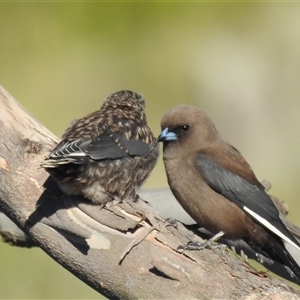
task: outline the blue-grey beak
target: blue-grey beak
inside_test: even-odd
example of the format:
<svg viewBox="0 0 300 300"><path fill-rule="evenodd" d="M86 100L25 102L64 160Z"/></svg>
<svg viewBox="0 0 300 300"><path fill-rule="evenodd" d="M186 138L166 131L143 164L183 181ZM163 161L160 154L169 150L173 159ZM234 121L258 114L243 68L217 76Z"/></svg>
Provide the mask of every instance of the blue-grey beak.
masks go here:
<svg viewBox="0 0 300 300"><path fill-rule="evenodd" d="M161 133L158 138L158 142L171 141L177 140L177 135L173 132L168 131L168 128L165 128Z"/></svg>

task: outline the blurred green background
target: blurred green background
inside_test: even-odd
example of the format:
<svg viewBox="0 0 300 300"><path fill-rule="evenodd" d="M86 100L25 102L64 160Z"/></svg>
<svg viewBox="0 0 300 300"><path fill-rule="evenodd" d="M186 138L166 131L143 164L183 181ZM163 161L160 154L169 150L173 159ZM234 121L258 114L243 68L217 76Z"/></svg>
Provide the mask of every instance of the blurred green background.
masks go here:
<svg viewBox="0 0 300 300"><path fill-rule="evenodd" d="M165 111L172 106L183 103L194 105L206 111L224 137L239 149L252 166L259 179L267 179L273 183L272 193L290 205L289 219L299 226L300 158L300 3L294 3L91 3L0 3L0 83L37 119L60 137L72 120L98 109L106 96L121 89L129 89L143 94L147 102L147 115L150 126L157 136L160 131L159 122ZM102 297L58 265L39 249L19 249L0 243L1 258L0 271L0 298L97 298ZM150 188L168 186L161 159L144 187Z"/></svg>

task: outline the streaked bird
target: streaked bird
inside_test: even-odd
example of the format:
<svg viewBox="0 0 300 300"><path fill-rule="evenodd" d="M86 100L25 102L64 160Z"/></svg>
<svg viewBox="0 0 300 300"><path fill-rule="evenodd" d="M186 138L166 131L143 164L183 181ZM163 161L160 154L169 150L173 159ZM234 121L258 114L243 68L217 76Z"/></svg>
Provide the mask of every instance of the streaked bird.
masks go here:
<svg viewBox="0 0 300 300"><path fill-rule="evenodd" d="M169 110L163 117L161 123L162 132L157 140L163 142L163 158L169 185L175 197L185 210L200 226L205 228L213 234L224 233L224 238L234 240L242 239L257 252L280 263L289 267L298 279L300 279L300 267L286 248L287 244L300 252L300 244L292 235L280 219L278 210L266 192L264 187L257 179L251 168L238 150L221 137L211 120L204 112L192 106L180 105Z"/></svg>
<svg viewBox="0 0 300 300"><path fill-rule="evenodd" d="M105 100L100 110L94 112L74 122L65 132L60 143L56 146L45 160L42 165L58 183L63 192L70 195L82 195L95 204L110 205L126 200L135 200L137 196L136 192L150 174L156 163L159 154L157 141L147 124L145 112L145 101L141 95L127 90L123 90L112 94Z"/></svg>

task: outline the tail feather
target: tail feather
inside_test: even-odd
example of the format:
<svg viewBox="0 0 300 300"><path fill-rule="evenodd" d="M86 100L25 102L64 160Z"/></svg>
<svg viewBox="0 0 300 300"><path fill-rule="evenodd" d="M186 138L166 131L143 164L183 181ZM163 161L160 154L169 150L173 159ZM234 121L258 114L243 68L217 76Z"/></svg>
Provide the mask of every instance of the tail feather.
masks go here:
<svg viewBox="0 0 300 300"><path fill-rule="evenodd" d="M41 165L41 167L46 168L56 168L62 165L70 164L71 163L80 164L83 162L77 159L79 158L72 158L70 157L66 158L60 157L57 159L50 159L52 158L45 159L45 160Z"/></svg>
<svg viewBox="0 0 300 300"><path fill-rule="evenodd" d="M278 249L275 250L279 250L278 253L284 264L289 267L294 274L300 279L300 267L297 262L288 250L289 243L284 243L284 245L281 250L281 251Z"/></svg>

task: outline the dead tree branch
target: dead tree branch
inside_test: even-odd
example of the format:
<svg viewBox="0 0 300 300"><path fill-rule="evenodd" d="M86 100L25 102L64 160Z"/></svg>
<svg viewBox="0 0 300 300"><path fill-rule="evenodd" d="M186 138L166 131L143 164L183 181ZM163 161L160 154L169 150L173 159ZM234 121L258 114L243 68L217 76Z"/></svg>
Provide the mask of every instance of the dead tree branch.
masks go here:
<svg viewBox="0 0 300 300"><path fill-rule="evenodd" d="M186 252L182 254L176 251L178 246L199 238L179 223L175 226L171 226L150 212L146 204L142 201L130 204L122 204L105 210L89 204L79 197L68 197L61 192L55 183L39 165L58 139L31 116L0 86L0 134L1 138L0 149L0 205L7 216L14 222L39 246L56 261L94 289L112 299L209 299L213 298L228 299L297 299L300 294L286 283L256 272L246 262L231 256L224 250L205 250L198 252Z"/></svg>

